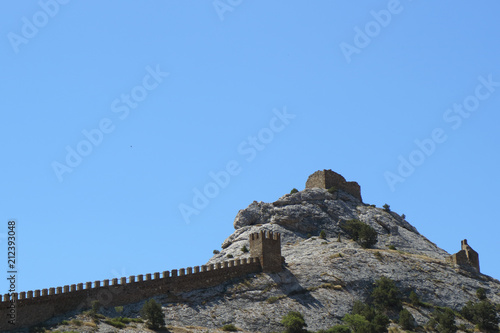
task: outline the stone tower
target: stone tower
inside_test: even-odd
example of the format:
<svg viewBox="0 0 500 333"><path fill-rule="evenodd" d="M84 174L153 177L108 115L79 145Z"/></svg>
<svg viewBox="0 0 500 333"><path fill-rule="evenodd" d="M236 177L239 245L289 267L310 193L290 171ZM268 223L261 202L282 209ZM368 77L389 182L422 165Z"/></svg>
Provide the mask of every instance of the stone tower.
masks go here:
<svg viewBox="0 0 500 333"><path fill-rule="evenodd" d="M477 270L477 272L480 272L479 259L478 253L471 248L467 243L467 239L461 240L461 251L458 252L450 256L450 260L451 260L453 264L460 265L465 265L470 266Z"/></svg>
<svg viewBox="0 0 500 333"><path fill-rule="evenodd" d="M306 188L313 188L315 187L328 189L332 187L345 191L353 196L361 202L362 202L360 187L357 182L347 182L343 176L331 170L325 170L321 171L317 171L308 177L306 184Z"/></svg>
<svg viewBox="0 0 500 333"><path fill-rule="evenodd" d="M282 269L281 244L280 233L260 231L259 233L254 233L250 235L250 253L251 257L258 257L263 271L269 273L276 273L281 271Z"/></svg>

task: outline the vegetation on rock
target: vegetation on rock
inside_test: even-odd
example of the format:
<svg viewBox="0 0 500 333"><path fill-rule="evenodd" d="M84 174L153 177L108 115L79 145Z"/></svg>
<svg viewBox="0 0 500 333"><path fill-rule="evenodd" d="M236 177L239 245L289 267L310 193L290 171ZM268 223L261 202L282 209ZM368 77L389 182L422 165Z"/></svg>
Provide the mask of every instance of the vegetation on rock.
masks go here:
<svg viewBox="0 0 500 333"><path fill-rule="evenodd" d="M146 320L149 328L153 329L157 329L165 325L164 317L162 312L161 305L157 303L154 299L149 299L151 300L146 301L140 312L142 318Z"/></svg>
<svg viewBox="0 0 500 333"><path fill-rule="evenodd" d="M370 226L365 223L360 221L356 219L352 219L340 224L340 226L350 237L364 248L369 248L376 244L377 240L377 232Z"/></svg>
<svg viewBox="0 0 500 333"><path fill-rule="evenodd" d="M301 313L295 311L291 311L286 315L282 318L281 323L286 329L286 333L303 333L307 332L305 328L307 325Z"/></svg>
<svg viewBox="0 0 500 333"><path fill-rule="evenodd" d="M375 287L371 295L372 301L375 306L381 309L391 309L389 308L400 309L401 307L401 294L394 281L384 276L375 282Z"/></svg>
<svg viewBox="0 0 500 333"><path fill-rule="evenodd" d="M488 300L485 299L477 303L474 303L470 301L464 306L460 312L464 318L475 324L479 330L483 331L484 330L489 331L498 330L499 319L497 313L495 306Z"/></svg>

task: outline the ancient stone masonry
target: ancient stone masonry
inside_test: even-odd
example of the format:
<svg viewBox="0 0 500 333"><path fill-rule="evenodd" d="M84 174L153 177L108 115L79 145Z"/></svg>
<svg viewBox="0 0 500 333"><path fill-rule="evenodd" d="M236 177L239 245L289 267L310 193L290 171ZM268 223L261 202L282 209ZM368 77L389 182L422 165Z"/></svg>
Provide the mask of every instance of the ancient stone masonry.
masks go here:
<svg viewBox="0 0 500 333"><path fill-rule="evenodd" d="M281 272L281 261L280 234L266 233L262 232L250 235L250 246L251 258L237 259L214 264L191 267L158 273L118 278L109 280L81 283L75 285L9 294L0 297L0 330L11 330L34 325L56 316L75 310L79 311L90 307L92 301L97 300L105 307L124 305L140 301L160 294L183 292L215 286L234 278L242 277L250 273L267 272ZM15 314L16 324L12 325L6 321Z"/></svg>
<svg viewBox="0 0 500 333"><path fill-rule="evenodd" d="M312 188L316 187L328 189L332 187L342 190L350 194L360 201L362 202L360 187L357 182L347 182L343 176L331 170L324 170L322 171L317 171L311 175L309 177L306 183L306 188Z"/></svg>
<svg viewBox="0 0 500 333"><path fill-rule="evenodd" d="M450 256L450 259L454 265L463 265L472 267L480 273L479 258L478 253L471 248L467 243L467 239L463 239L461 243L461 247L462 249L458 252Z"/></svg>
<svg viewBox="0 0 500 333"><path fill-rule="evenodd" d="M282 265L280 234L270 232L266 235L265 231L260 231L259 233L255 233L250 235L250 251L251 257L259 258L262 268L263 272L276 273L281 271Z"/></svg>

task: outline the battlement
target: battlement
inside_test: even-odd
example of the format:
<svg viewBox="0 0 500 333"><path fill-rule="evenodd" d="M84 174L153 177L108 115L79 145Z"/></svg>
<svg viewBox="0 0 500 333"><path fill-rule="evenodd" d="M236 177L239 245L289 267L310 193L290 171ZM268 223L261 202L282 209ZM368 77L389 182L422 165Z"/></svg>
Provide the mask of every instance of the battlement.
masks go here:
<svg viewBox="0 0 500 333"><path fill-rule="evenodd" d="M274 273L280 272L282 269L281 244L281 237L280 233L266 232L261 230L259 233L250 234L250 253L251 257L259 258L263 272Z"/></svg>
<svg viewBox="0 0 500 333"><path fill-rule="evenodd" d="M228 260L221 263L176 269L169 271L165 271L161 273L161 278L159 272L149 274L117 278L111 280L107 279L102 281L98 281L74 284L61 287L55 287L39 290L8 294L0 295L0 302L9 302L12 300L20 300L37 299L49 296L73 293L84 291L90 291L94 289L98 289L103 287L118 286L127 286L134 285L141 282L154 281L172 279L189 275L236 267L240 267L244 265L256 265L260 263L258 258Z"/></svg>
<svg viewBox="0 0 500 333"><path fill-rule="evenodd" d="M258 239L266 239L270 240L279 241L280 243L281 238L279 237L281 237L280 233L274 233L270 231L266 233L266 232L261 230L260 232L251 234L249 239L254 241Z"/></svg>
<svg viewBox="0 0 500 333"><path fill-rule="evenodd" d="M16 325L9 324L6 320L0 321L0 330L11 330L34 325L47 320L54 316L61 315L74 310L78 311L90 308L92 301L98 300L104 307L118 306L137 302L158 295L183 292L212 287L232 279L244 276L251 273L281 271L281 260L280 233L267 233L261 232L250 235L251 257L226 261L220 263L177 269L149 274L117 278L100 281L88 282L10 294L0 295L0 316L8 319L11 305L15 303Z"/></svg>
<svg viewBox="0 0 500 333"><path fill-rule="evenodd" d="M350 194L360 201L362 202L361 192L359 184L356 182L347 182L343 176L331 170L325 170L321 171L317 171L312 174L308 178L306 182L306 188L313 188L315 187L329 189L333 187L344 191Z"/></svg>
<svg viewBox="0 0 500 333"><path fill-rule="evenodd" d="M458 252L450 256L449 258L453 264L458 265L463 265L472 267L478 272L480 272L479 259L478 253L471 248L468 244L467 239L461 240L461 251Z"/></svg>

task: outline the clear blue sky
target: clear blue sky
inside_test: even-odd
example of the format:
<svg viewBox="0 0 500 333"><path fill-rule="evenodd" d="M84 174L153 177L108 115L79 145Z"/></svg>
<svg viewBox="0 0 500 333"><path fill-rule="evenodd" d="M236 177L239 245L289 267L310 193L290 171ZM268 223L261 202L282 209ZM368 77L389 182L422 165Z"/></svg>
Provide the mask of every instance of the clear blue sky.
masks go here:
<svg viewBox="0 0 500 333"><path fill-rule="evenodd" d="M479 252L482 272L500 279L498 260L500 227L496 211L499 202L500 82L500 4L496 1L362 1L228 1L130 1L4 1L0 6L1 119L0 230L2 269L7 276L7 222L14 218L17 224L18 292L204 264L234 230L232 224L237 212L255 200L272 202L295 187L302 190L308 175L319 169L332 169L361 185L364 202L380 206L387 203L440 247L454 254L464 238ZM2 294L7 290L7 281L0 278Z"/></svg>

